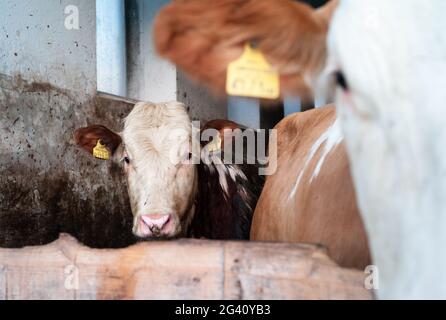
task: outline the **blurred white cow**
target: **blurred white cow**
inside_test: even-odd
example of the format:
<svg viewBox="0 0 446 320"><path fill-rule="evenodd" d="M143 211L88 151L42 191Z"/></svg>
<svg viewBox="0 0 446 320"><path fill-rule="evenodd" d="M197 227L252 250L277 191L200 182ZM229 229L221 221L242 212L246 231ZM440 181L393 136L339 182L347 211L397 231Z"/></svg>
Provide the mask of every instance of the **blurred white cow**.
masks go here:
<svg viewBox="0 0 446 320"><path fill-rule="evenodd" d="M377 296L384 298L446 298L446 277L444 271L446 267L446 172L446 51L446 2L439 0L427 1L381 0L365 1L343 0L334 16L329 34L329 68L334 68L341 85L337 91L336 98L338 112L344 132L360 209L367 228L374 261L380 272L380 289Z"/></svg>
<svg viewBox="0 0 446 320"><path fill-rule="evenodd" d="M306 88L316 88L322 83L334 93L341 125L344 135L361 213L368 233L374 264L378 267L380 278L377 294L379 298L446 298L446 199L446 107L446 33L446 1L442 0L349 0L331 1L323 8L315 10L301 3L288 0L221 0L207 1L191 0L173 3L160 13L155 24L155 40L159 53L176 63L195 78L207 84L217 92L224 91L224 75L228 64L240 56L246 43L254 41L269 62L275 66L280 74L282 94L303 94Z"/></svg>

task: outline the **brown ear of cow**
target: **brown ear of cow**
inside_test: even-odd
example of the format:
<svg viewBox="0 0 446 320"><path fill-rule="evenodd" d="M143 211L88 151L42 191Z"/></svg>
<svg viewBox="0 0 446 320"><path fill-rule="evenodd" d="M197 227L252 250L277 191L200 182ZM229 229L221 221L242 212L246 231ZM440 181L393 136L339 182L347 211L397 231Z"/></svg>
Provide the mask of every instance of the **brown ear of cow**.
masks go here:
<svg viewBox="0 0 446 320"><path fill-rule="evenodd" d="M96 146L99 140L109 151L112 156L115 153L117 149L122 142L122 137L104 126L100 125L92 125L92 126L81 128L75 131L74 137L76 144L82 148L89 153L93 155L93 150Z"/></svg>
<svg viewBox="0 0 446 320"><path fill-rule="evenodd" d="M225 134L225 130L245 129L247 128L234 122L229 120L219 119L215 119L217 120L212 120L207 122L203 127L201 130L202 132L207 129L214 129L218 131L219 132L219 136L222 142L221 143L221 149L224 149ZM205 145L211 142L206 142L201 142ZM233 139L233 136L230 137Z"/></svg>
<svg viewBox="0 0 446 320"><path fill-rule="evenodd" d="M154 28L154 39L158 53L176 64L193 78L208 85L218 93L225 93L226 72L228 64L240 56L246 43L255 41L270 63L277 67L281 75L281 84L282 94L307 94L311 91L303 78L316 74L322 66L325 59L327 25L325 20L327 16L305 4L288 0L191 0L187 1L174 1L161 10L156 18Z"/></svg>

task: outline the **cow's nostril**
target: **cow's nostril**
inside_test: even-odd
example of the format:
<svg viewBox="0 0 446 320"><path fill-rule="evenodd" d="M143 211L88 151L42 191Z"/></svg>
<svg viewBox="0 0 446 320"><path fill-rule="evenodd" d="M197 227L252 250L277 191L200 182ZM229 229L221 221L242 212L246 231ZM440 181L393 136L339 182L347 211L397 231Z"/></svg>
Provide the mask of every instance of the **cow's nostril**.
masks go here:
<svg viewBox="0 0 446 320"><path fill-rule="evenodd" d="M156 236L162 233L163 229L167 226L171 218L171 214L149 214L151 215L147 215L141 216L141 220L150 231Z"/></svg>

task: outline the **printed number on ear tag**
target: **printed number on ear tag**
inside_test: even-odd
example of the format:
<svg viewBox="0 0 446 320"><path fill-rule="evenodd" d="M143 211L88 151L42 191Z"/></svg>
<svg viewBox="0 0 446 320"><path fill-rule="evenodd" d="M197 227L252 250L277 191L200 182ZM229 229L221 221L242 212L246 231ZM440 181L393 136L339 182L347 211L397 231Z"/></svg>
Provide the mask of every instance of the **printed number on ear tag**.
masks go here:
<svg viewBox="0 0 446 320"><path fill-rule="evenodd" d="M98 159L107 160L111 159L110 158L110 153L106 146L102 144L101 140L98 140L97 144L93 150L93 156Z"/></svg>
<svg viewBox="0 0 446 320"><path fill-rule="evenodd" d="M216 152L220 151L221 149L222 140L221 139L219 135L217 135L207 146L209 153Z"/></svg>
<svg viewBox="0 0 446 320"><path fill-rule="evenodd" d="M226 90L229 95L249 97L269 99L277 99L280 95L280 87L278 70L276 70L269 64L260 50L252 48L249 44L247 44L241 57L229 64L227 71L227 77Z"/></svg>

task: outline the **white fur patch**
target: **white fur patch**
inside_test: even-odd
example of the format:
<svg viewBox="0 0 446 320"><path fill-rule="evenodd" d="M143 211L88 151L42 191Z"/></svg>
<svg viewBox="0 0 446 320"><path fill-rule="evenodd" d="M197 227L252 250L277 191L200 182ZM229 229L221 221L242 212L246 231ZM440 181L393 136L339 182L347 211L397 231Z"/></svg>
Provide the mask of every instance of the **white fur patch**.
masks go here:
<svg viewBox="0 0 446 320"><path fill-rule="evenodd" d="M213 164L209 166L210 173L214 172L214 167L217 171L219 178L219 183L224 192L226 196L229 196L228 183L227 178L228 180L228 176L232 181L236 182L238 177L243 180L247 180L247 178L243 171L237 167L232 165L225 165L219 157L214 155L215 156L211 156L211 160Z"/></svg>
<svg viewBox="0 0 446 320"><path fill-rule="evenodd" d="M342 133L340 127L338 120L335 120L335 122L318 138L310 149L310 150L304 165L289 196L289 200L295 197L303 175L317 152L321 148L324 143L325 145L322 155L318 162L311 178L310 183L316 178L320 171L326 157L343 139Z"/></svg>
<svg viewBox="0 0 446 320"><path fill-rule="evenodd" d="M332 126L324 133L325 139L325 143L323 153L318 162L314 170L311 178L310 183L317 177L327 156L338 144L342 142L343 136L340 125L338 119L336 119Z"/></svg>
<svg viewBox="0 0 446 320"><path fill-rule="evenodd" d="M237 176L244 180L248 180L245 174L239 169L230 165L226 165L220 164L216 166L219 176L219 180L220 184L226 195L227 196L229 196L228 184L227 179L228 175L235 183L237 179Z"/></svg>

